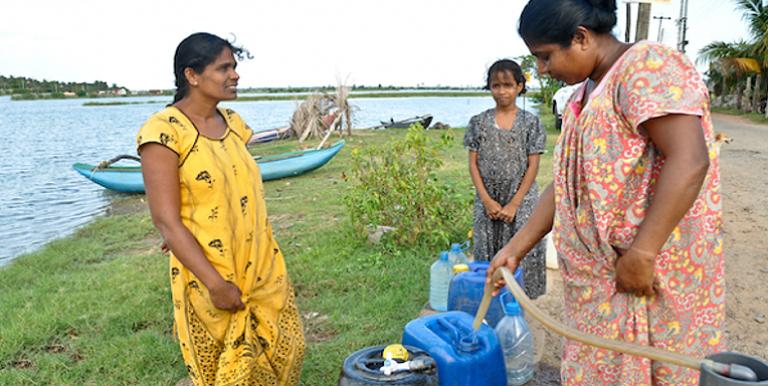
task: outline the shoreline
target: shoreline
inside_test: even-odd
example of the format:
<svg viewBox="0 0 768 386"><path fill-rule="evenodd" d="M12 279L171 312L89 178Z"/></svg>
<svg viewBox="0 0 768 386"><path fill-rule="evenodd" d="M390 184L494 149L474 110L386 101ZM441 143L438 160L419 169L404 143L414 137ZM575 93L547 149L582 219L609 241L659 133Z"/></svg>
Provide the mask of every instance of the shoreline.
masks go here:
<svg viewBox="0 0 768 386"><path fill-rule="evenodd" d="M447 98L462 97L479 97L490 96L489 92L472 91L452 92L431 91L427 92L406 92L356 93L350 93L348 99L377 98L403 98L426 97L443 97ZM236 99L228 102L249 102L272 101L282 101L305 100L312 94L297 94L295 95L271 95L241 96ZM84 102L83 106L93 107L104 106L141 104L166 104L170 101L160 101L152 100L150 101L108 101L102 102L96 101L88 102Z"/></svg>

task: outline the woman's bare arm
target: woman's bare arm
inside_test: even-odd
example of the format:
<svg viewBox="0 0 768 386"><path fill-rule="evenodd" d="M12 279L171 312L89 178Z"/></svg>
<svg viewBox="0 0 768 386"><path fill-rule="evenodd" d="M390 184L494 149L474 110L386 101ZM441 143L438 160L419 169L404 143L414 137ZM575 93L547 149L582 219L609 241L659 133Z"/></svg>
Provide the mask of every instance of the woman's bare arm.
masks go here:
<svg viewBox="0 0 768 386"><path fill-rule="evenodd" d="M664 116L646 121L643 125L653 143L664 157L665 161L660 174L654 186L654 195L632 245L617 261L617 290L624 292L631 292L640 295L651 295L653 291L653 269L656 256L674 229L696 200L706 176L709 165L708 149L704 137L699 116L679 115Z"/></svg>
<svg viewBox="0 0 768 386"><path fill-rule="evenodd" d="M180 198L177 154L160 144L150 143L141 146L142 171L146 193L153 222L163 237L169 249L173 252L177 259L195 275L209 291L214 305L221 309L232 310L240 309L244 307L240 299L240 291L231 283L226 281L215 269L206 258L199 244L192 234L181 221L180 214Z"/></svg>

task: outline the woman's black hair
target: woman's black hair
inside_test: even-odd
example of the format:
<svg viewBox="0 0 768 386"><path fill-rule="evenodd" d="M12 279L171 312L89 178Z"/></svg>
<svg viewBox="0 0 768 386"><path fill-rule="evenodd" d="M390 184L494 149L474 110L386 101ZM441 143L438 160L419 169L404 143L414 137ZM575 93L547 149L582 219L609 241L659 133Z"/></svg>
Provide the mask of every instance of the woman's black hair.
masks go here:
<svg viewBox="0 0 768 386"><path fill-rule="evenodd" d="M494 62L488 70L486 80L486 85L482 88L490 91L492 78L496 73L505 72L511 73L515 81L523 86L519 94L522 95L527 91L526 84L526 80L521 67L517 62L507 59L501 59Z"/></svg>
<svg viewBox="0 0 768 386"><path fill-rule="evenodd" d="M201 32L192 34L180 42L176 49L174 57L174 70L176 91L173 103L177 102L185 97L189 90L189 85L184 72L186 68L190 68L198 74L203 72L204 68L215 60L221 53L224 48L229 48L238 60L242 60L244 57L251 58L249 52L243 48L235 46L230 42L215 35L208 33Z"/></svg>
<svg viewBox="0 0 768 386"><path fill-rule="evenodd" d="M578 27L582 26L593 31L598 34L609 34L616 24L617 20L616 11L616 0L530 0L521 13L518 31L523 39L529 46L533 44L549 44L556 43L563 47L569 47Z"/></svg>

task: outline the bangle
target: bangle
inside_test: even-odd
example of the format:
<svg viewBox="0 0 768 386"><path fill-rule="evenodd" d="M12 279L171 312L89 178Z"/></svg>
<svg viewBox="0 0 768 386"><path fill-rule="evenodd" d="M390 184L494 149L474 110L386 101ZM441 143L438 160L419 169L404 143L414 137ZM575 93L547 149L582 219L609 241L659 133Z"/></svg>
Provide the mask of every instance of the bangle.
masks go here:
<svg viewBox="0 0 768 386"><path fill-rule="evenodd" d="M629 251L633 251L646 257L648 257L655 258L658 254L658 252L656 252L656 253L644 250L634 247L630 247Z"/></svg>

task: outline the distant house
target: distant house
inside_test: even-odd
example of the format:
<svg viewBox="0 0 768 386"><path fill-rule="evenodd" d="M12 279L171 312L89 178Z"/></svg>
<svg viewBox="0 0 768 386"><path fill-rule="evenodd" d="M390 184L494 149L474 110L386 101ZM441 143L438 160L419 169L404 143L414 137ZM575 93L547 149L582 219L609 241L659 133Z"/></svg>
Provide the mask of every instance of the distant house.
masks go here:
<svg viewBox="0 0 768 386"><path fill-rule="evenodd" d="M69 91L64 91L63 93L64 97L75 97L77 94L75 92Z"/></svg>

